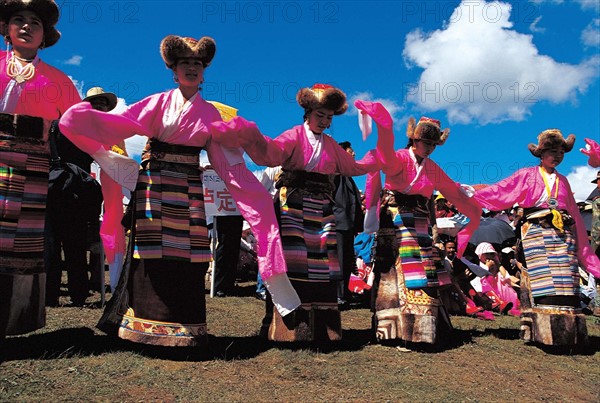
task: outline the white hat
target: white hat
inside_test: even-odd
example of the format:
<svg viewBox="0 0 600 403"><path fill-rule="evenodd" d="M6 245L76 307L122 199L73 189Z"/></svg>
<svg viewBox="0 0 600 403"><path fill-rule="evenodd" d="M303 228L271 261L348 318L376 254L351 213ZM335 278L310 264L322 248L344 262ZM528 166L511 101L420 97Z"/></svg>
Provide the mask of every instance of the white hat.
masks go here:
<svg viewBox="0 0 600 403"><path fill-rule="evenodd" d="M481 242L476 248L475 252L477 256L481 258L482 255L488 253L492 253L497 254L496 250L493 247L490 243L486 242Z"/></svg>
<svg viewBox="0 0 600 403"><path fill-rule="evenodd" d="M251 228L248 222L244 220L243 223L243 227L242 229L243 231L251 229Z"/></svg>

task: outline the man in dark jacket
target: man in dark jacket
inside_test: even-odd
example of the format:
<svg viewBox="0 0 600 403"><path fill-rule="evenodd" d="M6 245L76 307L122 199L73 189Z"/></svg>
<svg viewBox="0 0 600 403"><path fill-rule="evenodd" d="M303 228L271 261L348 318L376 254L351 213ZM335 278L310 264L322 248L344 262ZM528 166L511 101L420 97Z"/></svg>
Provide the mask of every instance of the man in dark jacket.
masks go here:
<svg viewBox="0 0 600 403"><path fill-rule="evenodd" d="M364 216L361 205L361 193L353 179L349 177L339 175L334 178L335 191L334 196L335 205L333 210L335 215L338 258L343 275L343 279L338 286L338 305L345 306L350 296L348 285L350 275L356 266L356 260L354 252L354 239L356 234L363 231L363 224ZM350 142L345 141L338 144L354 157L355 155Z"/></svg>

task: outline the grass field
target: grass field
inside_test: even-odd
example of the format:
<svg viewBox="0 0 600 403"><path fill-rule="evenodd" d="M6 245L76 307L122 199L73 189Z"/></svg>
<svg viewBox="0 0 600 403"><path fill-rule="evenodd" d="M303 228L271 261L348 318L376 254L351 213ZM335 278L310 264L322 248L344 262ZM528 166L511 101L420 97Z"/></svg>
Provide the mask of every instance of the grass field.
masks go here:
<svg viewBox="0 0 600 403"><path fill-rule="evenodd" d="M600 402L600 324L598 318L588 317L589 347L582 351L553 351L523 344L519 339L518 318L499 317L493 322L457 317L452 318L455 329L445 348L438 351L379 345L371 341L371 314L366 308L343 311L343 342L326 346L294 345L276 345L257 337L264 309L263 303L252 297L253 285L245 282L237 289L246 296L208 299L207 312L210 336L209 347L202 349L176 349L152 347L125 342L106 335L94 328L102 309L65 307L47 309L47 327L28 335L7 338L3 346L4 357L0 367L0 402L29 401L131 401L276 402L351 401L569 401ZM96 293L89 301L100 300Z"/></svg>

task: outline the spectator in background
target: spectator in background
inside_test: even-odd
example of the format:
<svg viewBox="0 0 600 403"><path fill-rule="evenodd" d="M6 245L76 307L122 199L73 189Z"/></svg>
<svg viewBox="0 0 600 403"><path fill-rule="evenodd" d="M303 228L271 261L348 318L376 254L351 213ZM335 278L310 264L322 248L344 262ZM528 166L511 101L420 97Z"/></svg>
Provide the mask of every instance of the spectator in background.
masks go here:
<svg viewBox="0 0 600 403"><path fill-rule="evenodd" d="M258 267L256 250L257 250L256 240L248 223L244 221L242 229L242 233L240 241L240 253L238 265L238 269L239 277L246 279L248 278L248 274L258 272ZM257 299L266 300L266 291L264 297L256 295Z"/></svg>
<svg viewBox="0 0 600 403"><path fill-rule="evenodd" d="M241 215L223 215L213 217L213 222L216 232L217 242L215 251L214 278L214 295L218 297L224 297L234 295L235 291L235 283L240 252L240 242L244 220Z"/></svg>
<svg viewBox="0 0 600 403"><path fill-rule="evenodd" d="M450 314L459 314L471 316L475 316L482 319L489 319L488 314L484 313L484 309L476 304L468 295L472 289L466 276L469 271L468 267L456 256L456 243L452 238L444 244L445 252L444 263L452 279L452 283L447 287L440 290L440 297ZM466 292L462 291L464 287Z"/></svg>
<svg viewBox="0 0 600 403"><path fill-rule="evenodd" d="M510 294L510 298L506 299L498 292L499 288L497 285L498 280L497 276L499 269L500 263L497 251L493 247L490 243L483 242L476 246L475 252L479 259L479 265L487 274L480 277L481 289L480 291L490 299L491 303L491 309L500 313L505 314L515 306L515 299L519 300L516 294ZM505 297L508 294L504 293Z"/></svg>
<svg viewBox="0 0 600 403"><path fill-rule="evenodd" d="M363 231L363 226L364 216L361 205L361 193L353 179L348 176L336 175L334 178L334 205L333 210L336 223L336 234L338 258L343 276L343 280L339 281L337 291L338 305L343 308L347 305L351 297L348 287L349 280L351 273L356 269L356 258L354 252L354 239L357 234ZM345 141L338 144L349 154L355 159L355 153L351 146L351 142Z"/></svg>
<svg viewBox="0 0 600 403"><path fill-rule="evenodd" d="M59 301L61 278L63 266L61 255L61 248L64 254L64 265L67 271L68 291L73 306L83 306L89 293L90 283L88 276L87 251L88 235L93 236L88 231L88 227L96 232L94 236L98 238L100 205L94 207L98 212L98 216L94 220L81 213L67 212L49 209L46 213L47 237L46 242L47 256L46 267L47 273L46 306L57 306ZM90 172L93 159L77 147L59 131L57 131L56 146L61 161L75 164L85 171ZM114 109L117 103L117 98L115 94L105 92L101 87L94 87L88 91L83 101L90 102L93 109L105 112Z"/></svg>
<svg viewBox="0 0 600 403"><path fill-rule="evenodd" d="M0 51L0 168L0 235L0 339L7 335L16 335L30 332L45 326L45 303L46 275L44 266L44 239L46 200L48 185L49 159L47 139L51 120L57 119L72 105L80 101L80 97L73 83L66 74L41 60L39 54L41 49L53 46L61 36L55 27L59 18L59 9L56 3L50 0L8 0L0 2L0 32L8 44L8 51ZM49 87L56 96L50 97L41 96Z"/></svg>

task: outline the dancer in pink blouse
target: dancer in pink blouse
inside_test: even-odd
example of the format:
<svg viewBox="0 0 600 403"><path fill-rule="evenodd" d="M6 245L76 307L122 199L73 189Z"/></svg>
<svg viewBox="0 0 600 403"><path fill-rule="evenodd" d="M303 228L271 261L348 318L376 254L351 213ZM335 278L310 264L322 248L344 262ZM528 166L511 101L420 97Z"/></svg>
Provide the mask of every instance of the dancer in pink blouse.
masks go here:
<svg viewBox="0 0 600 403"><path fill-rule="evenodd" d="M254 124L237 117L228 123L213 124L213 135L223 142L234 147L241 146L258 165L275 166L281 165L283 170L277 183L276 207L279 217L289 277L303 304L288 318L282 318L272 307L268 298L262 332L272 341L333 341L341 339L341 316L338 308L336 285L342 277L337 255L335 219L333 212L333 188L332 175L356 176L379 169L379 164L374 153L369 152L363 160L357 161L337 144L336 140L324 132L331 124L334 115L341 115L347 110L346 97L341 90L327 85L317 84L310 88L302 88L297 95L297 101L304 110L304 123L291 128L274 139L262 135ZM365 102L360 108L366 113L371 113L377 104Z"/></svg>
<svg viewBox="0 0 600 403"><path fill-rule="evenodd" d="M239 149L224 149L211 138L207 126L222 119L213 105L202 99L198 89L204 78L204 70L211 62L217 47L212 38L204 37L199 40L170 35L162 40L161 54L166 64L174 73L179 88L144 98L117 116L93 110L85 102L70 109L61 120L61 129L72 141L91 154L108 177L133 189L130 221L132 234L123 272L117 289L99 324L107 332L118 332L120 338L142 343L173 346L190 346L205 342L207 337L204 278L211 256L206 223L199 157L200 150L205 148L213 167L226 184L244 218L251 226L256 237L259 269L279 312L285 316L296 308L300 302L285 273L286 265L270 195L246 167ZM130 161L109 151L111 145L134 134L147 135L150 139L142 156L142 170L129 171ZM118 239L118 233L104 232L105 245L117 256L119 247L110 243ZM107 178L102 177L103 189L110 193L119 192L119 186L107 188ZM120 215L120 209L114 206L105 213L109 216ZM112 200L111 193L104 198Z"/></svg>
<svg viewBox="0 0 600 403"><path fill-rule="evenodd" d="M445 143L449 133L448 129L442 131L438 120L422 117L417 124L412 117L408 122L407 135L409 139L407 147L394 152L394 138L390 123L387 130L377 132L382 146L378 147L386 179L378 209L371 203L366 220L370 222L373 212L379 216L379 225L365 224L366 228L377 231L377 253L374 268L376 275L372 296L373 321L378 341L399 340L435 344L443 333L451 329L449 318L439 297L439 286L449 284L450 280L436 249L433 245L429 230L435 217L432 211L431 197L435 188L439 191L462 213L469 217L470 222L458 235L458 254L459 258L466 247L466 241L479 224L481 208L429 157L436 147ZM378 173L368 178L367 200L372 199L381 187L380 177Z"/></svg>
<svg viewBox="0 0 600 403"><path fill-rule="evenodd" d="M0 2L0 30L9 50L0 52L0 325L0 336L21 334L36 330L45 325L45 299L46 277L43 258L44 242L44 227L49 166L48 135L51 120L57 119L72 105L81 100L72 82L64 73L42 61L38 54L40 49L52 46L59 40L60 34L55 27L59 17L59 9L53 0L10 0Z"/></svg>
<svg viewBox="0 0 600 403"><path fill-rule="evenodd" d="M529 144L529 151L540 160L539 166L520 169L512 175L496 184L484 187L476 192L475 197L485 208L495 211L507 209L517 203L524 209L524 222L521 228L521 235L526 262L521 279L521 336L525 341L553 345L586 343L587 339L585 318L581 312L578 266L582 266L596 277L600 277L600 261L590 246L585 226L566 177L555 170L563 160L564 154L573 148L575 136L570 134L566 140L558 129L549 129L538 135L538 144Z"/></svg>

